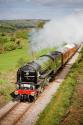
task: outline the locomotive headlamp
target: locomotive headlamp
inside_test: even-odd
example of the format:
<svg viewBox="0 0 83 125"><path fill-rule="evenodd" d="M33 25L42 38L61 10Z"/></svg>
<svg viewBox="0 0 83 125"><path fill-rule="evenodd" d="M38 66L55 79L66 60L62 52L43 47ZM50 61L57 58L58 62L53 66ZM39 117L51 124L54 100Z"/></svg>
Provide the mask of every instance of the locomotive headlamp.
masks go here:
<svg viewBox="0 0 83 125"><path fill-rule="evenodd" d="M18 91L15 91L14 94L17 95L18 95Z"/></svg>

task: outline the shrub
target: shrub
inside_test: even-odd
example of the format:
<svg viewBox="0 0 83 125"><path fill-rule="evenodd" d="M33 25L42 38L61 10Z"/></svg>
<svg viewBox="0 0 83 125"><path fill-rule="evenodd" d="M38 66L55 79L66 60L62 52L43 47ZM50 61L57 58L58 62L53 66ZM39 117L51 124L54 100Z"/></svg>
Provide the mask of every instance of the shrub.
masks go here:
<svg viewBox="0 0 83 125"><path fill-rule="evenodd" d="M6 43L4 46L4 50L7 51L15 50L17 48L16 44L11 42L12 43L8 42L10 43Z"/></svg>

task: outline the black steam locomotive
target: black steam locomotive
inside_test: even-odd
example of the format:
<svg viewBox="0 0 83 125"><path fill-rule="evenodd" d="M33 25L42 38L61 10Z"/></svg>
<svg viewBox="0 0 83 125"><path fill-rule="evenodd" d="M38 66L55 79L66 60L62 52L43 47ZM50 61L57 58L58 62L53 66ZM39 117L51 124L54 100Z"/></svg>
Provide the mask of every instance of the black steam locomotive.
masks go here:
<svg viewBox="0 0 83 125"><path fill-rule="evenodd" d="M37 60L30 62L23 66L18 69L17 74L17 82L16 84L17 88L15 92L15 96L16 95L20 97L20 100L24 100L26 99L30 101L31 100L37 99L36 98L39 94L40 93L41 93L46 85L48 85L49 81L60 68L69 60L76 51L78 48L78 46L74 44L69 44L67 45L66 45L61 49L60 50L51 52L45 55L40 56Z"/></svg>

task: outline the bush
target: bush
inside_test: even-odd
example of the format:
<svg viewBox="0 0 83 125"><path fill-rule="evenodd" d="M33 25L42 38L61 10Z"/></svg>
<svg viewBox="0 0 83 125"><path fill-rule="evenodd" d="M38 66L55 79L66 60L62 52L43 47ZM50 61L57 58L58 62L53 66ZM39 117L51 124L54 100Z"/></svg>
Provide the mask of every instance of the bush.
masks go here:
<svg viewBox="0 0 83 125"><path fill-rule="evenodd" d="M11 42L7 43L6 43L4 47L4 50L7 51L15 50L17 47L15 43L9 43Z"/></svg>

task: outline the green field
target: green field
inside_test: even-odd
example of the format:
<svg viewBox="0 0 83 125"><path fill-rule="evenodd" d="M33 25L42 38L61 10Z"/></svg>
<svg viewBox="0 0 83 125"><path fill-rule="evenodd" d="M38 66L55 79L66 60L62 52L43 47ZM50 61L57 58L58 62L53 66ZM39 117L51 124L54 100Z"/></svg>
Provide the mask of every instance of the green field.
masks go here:
<svg viewBox="0 0 83 125"><path fill-rule="evenodd" d="M17 63L19 60L19 59L23 58L24 60L28 60L29 57L27 47L22 49L17 49L6 53L4 54L0 54L0 71L5 71L10 70L16 68L17 64Z"/></svg>

